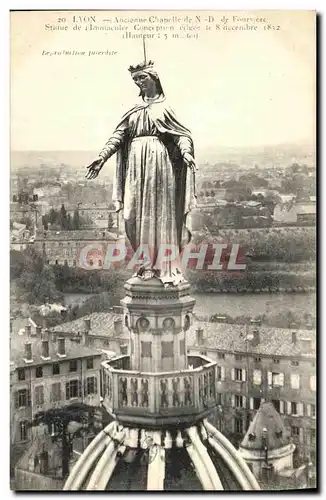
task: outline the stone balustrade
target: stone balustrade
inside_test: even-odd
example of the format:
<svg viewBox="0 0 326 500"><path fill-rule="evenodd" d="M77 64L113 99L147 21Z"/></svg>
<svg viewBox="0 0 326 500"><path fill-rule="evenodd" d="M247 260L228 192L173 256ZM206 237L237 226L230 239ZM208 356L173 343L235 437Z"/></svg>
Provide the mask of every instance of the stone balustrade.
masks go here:
<svg viewBox="0 0 326 500"><path fill-rule="evenodd" d="M121 422L145 425L187 423L204 417L216 404L216 363L201 355L188 356L188 369L171 372L150 373L133 371L129 369L129 356L121 356L102 362L103 378L103 391L104 405L108 411L116 416Z"/></svg>

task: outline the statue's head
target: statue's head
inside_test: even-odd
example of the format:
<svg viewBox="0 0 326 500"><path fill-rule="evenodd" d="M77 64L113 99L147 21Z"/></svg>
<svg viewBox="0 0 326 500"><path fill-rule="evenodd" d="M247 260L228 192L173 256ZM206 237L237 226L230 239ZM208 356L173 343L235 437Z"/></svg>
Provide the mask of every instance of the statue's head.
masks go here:
<svg viewBox="0 0 326 500"><path fill-rule="evenodd" d="M136 66L135 67L131 66L129 70L135 83L140 89L140 96L153 96L156 94L163 94L163 90L158 75L154 69L152 60L147 64L143 63Z"/></svg>
<svg viewBox="0 0 326 500"><path fill-rule="evenodd" d="M158 93L157 90L157 82L158 80L156 79L151 75L143 71L139 71L141 72L134 73L132 76L133 80L135 83L140 89L140 95L154 95Z"/></svg>

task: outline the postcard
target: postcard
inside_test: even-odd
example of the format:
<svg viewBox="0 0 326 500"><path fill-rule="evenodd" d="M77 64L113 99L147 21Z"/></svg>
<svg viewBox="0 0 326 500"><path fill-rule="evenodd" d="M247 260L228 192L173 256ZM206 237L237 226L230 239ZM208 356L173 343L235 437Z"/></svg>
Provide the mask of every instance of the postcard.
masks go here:
<svg viewBox="0 0 326 500"><path fill-rule="evenodd" d="M312 11L191 11L19 10L10 12L10 126L11 130L10 229L10 486L14 491L180 491L309 490L317 488L316 299L316 12Z"/></svg>

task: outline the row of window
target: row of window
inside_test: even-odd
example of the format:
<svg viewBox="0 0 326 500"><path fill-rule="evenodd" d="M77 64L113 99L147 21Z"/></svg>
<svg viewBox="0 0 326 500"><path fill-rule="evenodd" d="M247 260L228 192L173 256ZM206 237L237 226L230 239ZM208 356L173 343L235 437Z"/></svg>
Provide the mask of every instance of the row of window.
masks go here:
<svg viewBox="0 0 326 500"><path fill-rule="evenodd" d="M234 356L236 361L241 361L248 358L244 355L240 354L235 354ZM297 360L292 360L291 362L291 366L296 366L296 367L300 365L300 362ZM217 353L217 358L220 359L225 359L225 353ZM261 358L262 357L256 356L254 357L253 358L254 362L258 363L261 362ZM274 358L273 361L274 364L280 364L280 358ZM314 361L312 361L311 364L312 367L315 367L316 365ZM207 355L207 351L201 351L201 354L206 355Z"/></svg>
<svg viewBox="0 0 326 500"><path fill-rule="evenodd" d="M97 262L97 266L100 267L104 266L103 265L103 262L100 258ZM91 259L87 262L89 266L91 266L96 265L92 259ZM60 260L58 259L56 259L54 263L56 265L62 265ZM77 261L74 259L72 262L72 266L75 267L77 266ZM67 259L65 259L64 258L63 265L69 265L69 263ZM48 258L47 263L49 266L51 263L51 262Z"/></svg>
<svg viewBox="0 0 326 500"><path fill-rule="evenodd" d="M316 416L316 405L312 404L306 404L295 402L291 402L279 400L272 400L273 404L276 409L279 413L284 414L295 416L307 416L315 418ZM247 398L246 396L235 394L237 395L231 395L231 406L234 408L248 408L252 410L258 410L260 406L261 402L261 398L253 397ZM219 393L217 396L217 403L223 407L223 396L225 395Z"/></svg>
<svg viewBox="0 0 326 500"><path fill-rule="evenodd" d="M267 372L268 385L274 387L284 387L284 373L274 372ZM231 380L235 381L244 382L247 380L247 370L242 368L231 368ZM290 373L290 383L292 389L300 389L300 385L301 379L300 375L295 373ZM254 369L252 373L252 384L260 386L262 383L262 371L258 369ZM225 380L225 368L220 366L217 369L217 379L221 381ZM316 391L316 376L311 374L310 379L310 388L312 391Z"/></svg>
<svg viewBox="0 0 326 500"><path fill-rule="evenodd" d="M66 388L65 399L67 400L82 397L82 385L81 381L77 379L73 379L66 383ZM21 389L15 392L15 408L30 407L31 405L31 394L29 389ZM98 392L97 383L97 378L94 376L88 377L84 380L84 396L95 394ZM62 392L61 382L56 382L51 384L50 397L50 402L59 402L64 399ZM34 404L37 406L43 405L45 401L44 394L44 385L40 385L34 387Z"/></svg>
<svg viewBox="0 0 326 500"><path fill-rule="evenodd" d="M78 366L77 364L77 360L73 360L69 361L69 372L73 373L77 371ZM26 372L25 368L19 368L18 371L18 380L23 382L26 378ZM60 373L60 363L53 363L52 366L52 375L59 375ZM38 378L42 378L43 376L43 366L38 366L35 370L35 377ZM86 368L89 369L93 369L94 365L93 360L93 358L88 358L86 361Z"/></svg>

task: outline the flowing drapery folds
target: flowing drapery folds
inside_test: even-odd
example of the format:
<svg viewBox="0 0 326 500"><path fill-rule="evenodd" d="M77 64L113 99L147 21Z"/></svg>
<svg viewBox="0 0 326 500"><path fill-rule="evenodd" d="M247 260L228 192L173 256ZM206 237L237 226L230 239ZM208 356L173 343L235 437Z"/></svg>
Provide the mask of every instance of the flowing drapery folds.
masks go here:
<svg viewBox="0 0 326 500"><path fill-rule="evenodd" d="M164 96L135 106L123 116L116 129L100 153L105 160L117 151L117 163L114 184L113 202L122 202L126 234L135 252L145 250L143 267L157 271L157 276L165 282L174 282L182 276L179 261L179 254L191 238L190 229L187 225L187 216L196 203L194 172L184 164L183 155L187 153L194 157L194 149L190 131L179 122L174 112L168 105ZM178 256L174 259L165 260L167 247L176 248Z"/></svg>

